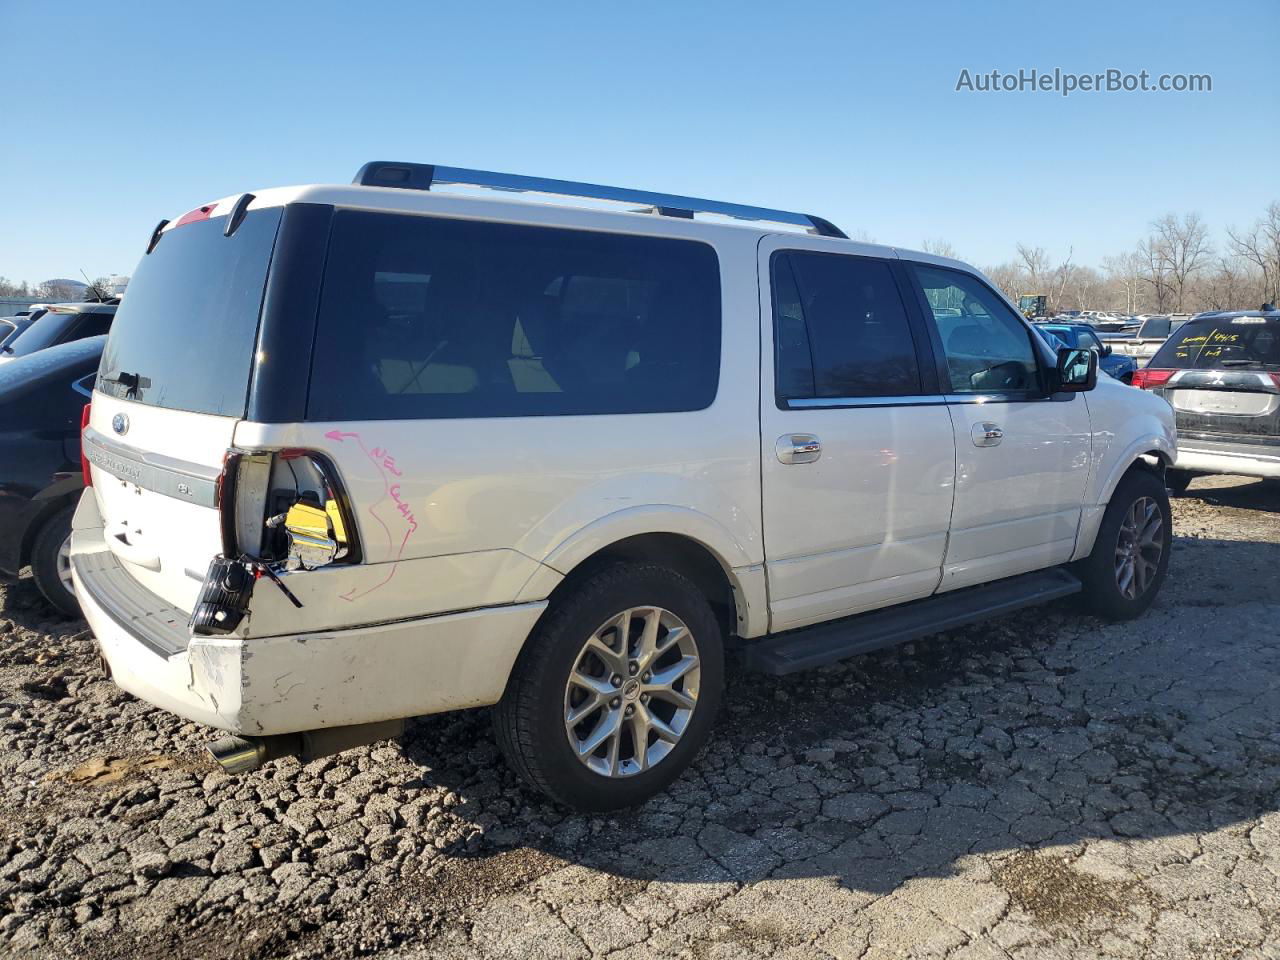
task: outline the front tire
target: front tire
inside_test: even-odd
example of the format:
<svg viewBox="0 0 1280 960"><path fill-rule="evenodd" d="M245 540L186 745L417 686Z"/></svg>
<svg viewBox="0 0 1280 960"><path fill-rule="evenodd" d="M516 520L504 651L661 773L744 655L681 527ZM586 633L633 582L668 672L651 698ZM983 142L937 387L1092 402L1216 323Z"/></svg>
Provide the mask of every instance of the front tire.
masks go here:
<svg viewBox="0 0 1280 960"><path fill-rule="evenodd" d="M1133 619L1147 610L1158 593L1167 572L1171 547L1171 513L1167 491L1160 477L1147 469L1135 468L1122 478L1107 507L1091 554L1078 564L1077 571L1084 583L1084 599L1093 612L1107 619L1119 621Z"/></svg>
<svg viewBox="0 0 1280 960"><path fill-rule="evenodd" d="M70 553L71 521L76 507L72 506L60 511L45 522L33 541L30 564L36 585L45 598L62 613L70 617L82 616L70 575Z"/></svg>
<svg viewBox="0 0 1280 960"><path fill-rule="evenodd" d="M604 568L553 601L526 644L493 716L497 741L511 766L530 784L561 803L581 810L602 811L637 805L667 787L689 765L708 738L721 697L724 673L721 627L702 592L685 577L660 565L625 563Z"/></svg>

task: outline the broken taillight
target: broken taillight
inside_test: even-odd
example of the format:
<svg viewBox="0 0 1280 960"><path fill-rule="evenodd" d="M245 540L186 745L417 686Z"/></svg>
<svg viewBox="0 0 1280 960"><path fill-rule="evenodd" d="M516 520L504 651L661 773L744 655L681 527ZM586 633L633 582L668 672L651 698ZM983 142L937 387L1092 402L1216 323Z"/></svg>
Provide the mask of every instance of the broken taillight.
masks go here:
<svg viewBox="0 0 1280 960"><path fill-rule="evenodd" d="M332 463L321 454L306 450L291 449L273 452L228 450L217 486L216 500L221 522L223 552L212 560L191 618L191 629L198 635L224 634L235 630L247 613L255 582L264 577L272 581L296 607L302 605L282 579L282 574L300 570L312 570L334 563L358 562L360 556L349 506Z"/></svg>

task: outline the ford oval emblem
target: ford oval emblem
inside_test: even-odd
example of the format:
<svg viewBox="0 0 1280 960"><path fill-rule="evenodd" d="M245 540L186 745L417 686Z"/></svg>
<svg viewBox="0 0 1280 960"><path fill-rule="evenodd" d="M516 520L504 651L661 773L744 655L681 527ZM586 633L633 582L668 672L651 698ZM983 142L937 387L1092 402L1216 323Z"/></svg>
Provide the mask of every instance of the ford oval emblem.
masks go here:
<svg viewBox="0 0 1280 960"><path fill-rule="evenodd" d="M127 415L123 413L116 413L112 420L112 427L115 433L122 435L128 431L129 427L129 419Z"/></svg>

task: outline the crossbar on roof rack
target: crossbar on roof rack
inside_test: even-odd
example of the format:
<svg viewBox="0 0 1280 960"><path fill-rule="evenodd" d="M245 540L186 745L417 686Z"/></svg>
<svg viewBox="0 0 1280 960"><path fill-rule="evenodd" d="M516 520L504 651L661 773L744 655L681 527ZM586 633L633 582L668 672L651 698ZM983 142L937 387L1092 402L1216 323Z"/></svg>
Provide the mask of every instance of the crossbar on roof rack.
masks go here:
<svg viewBox="0 0 1280 960"><path fill-rule="evenodd" d="M623 188L497 172L405 162L373 161L362 165L352 182L358 185L428 190L435 185L454 185L480 187L503 191L537 193L551 196L583 198L637 204L661 215L688 218L697 213L716 214L736 219L777 223L801 227L817 235L847 239L846 235L832 223L818 216L766 208Z"/></svg>

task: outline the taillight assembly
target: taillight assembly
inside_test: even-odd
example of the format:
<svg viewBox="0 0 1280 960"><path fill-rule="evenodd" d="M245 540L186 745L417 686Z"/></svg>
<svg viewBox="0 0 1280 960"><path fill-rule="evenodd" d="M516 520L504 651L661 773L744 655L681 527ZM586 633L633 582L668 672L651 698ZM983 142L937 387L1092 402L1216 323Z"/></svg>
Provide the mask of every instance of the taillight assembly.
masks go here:
<svg viewBox="0 0 1280 960"><path fill-rule="evenodd" d="M1134 371L1130 385L1144 389L1151 389L1165 385L1178 371L1173 369L1158 369L1147 368Z"/></svg>
<svg viewBox="0 0 1280 960"><path fill-rule="evenodd" d="M332 564L359 562L360 552L349 504L333 466L323 454L307 450L289 449L275 452L228 451L217 484L216 499L221 521L223 552L211 562L190 626L197 635L223 634L233 631L245 617L254 585L262 576L271 580L296 607L302 604L280 578L287 571L312 570Z"/></svg>
<svg viewBox="0 0 1280 960"><path fill-rule="evenodd" d="M80 426L80 456L84 485L87 487L92 486L90 463L85 452L84 433L90 423L91 404L85 404L82 411Z"/></svg>

